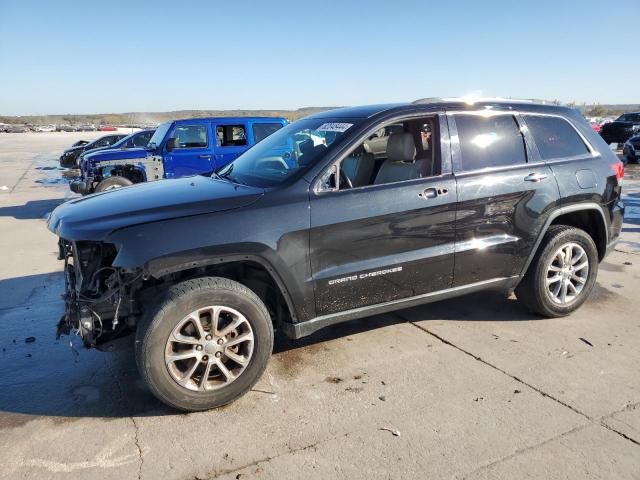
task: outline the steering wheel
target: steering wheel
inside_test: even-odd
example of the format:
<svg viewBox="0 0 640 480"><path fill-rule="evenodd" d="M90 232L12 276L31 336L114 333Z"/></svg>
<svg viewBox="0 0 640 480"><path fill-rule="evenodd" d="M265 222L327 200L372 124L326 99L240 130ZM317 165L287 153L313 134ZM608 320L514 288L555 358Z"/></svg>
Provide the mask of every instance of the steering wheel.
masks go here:
<svg viewBox="0 0 640 480"><path fill-rule="evenodd" d="M339 174L339 184L341 189L345 183L346 184L348 188L352 189L353 185L350 179L344 172L341 168Z"/></svg>

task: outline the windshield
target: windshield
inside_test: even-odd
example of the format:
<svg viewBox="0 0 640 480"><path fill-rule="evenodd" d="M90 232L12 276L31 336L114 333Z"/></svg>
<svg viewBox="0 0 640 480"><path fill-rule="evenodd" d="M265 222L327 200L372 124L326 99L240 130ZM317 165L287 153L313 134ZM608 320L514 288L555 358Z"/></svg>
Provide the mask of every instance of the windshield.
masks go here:
<svg viewBox="0 0 640 480"><path fill-rule="evenodd" d="M171 121L160 124L146 146L150 148L159 146L166 135L168 131L172 124Z"/></svg>
<svg viewBox="0 0 640 480"><path fill-rule="evenodd" d="M295 174L304 170L318 160L354 126L353 119L324 119L303 119L295 122L275 132L248 150L231 163L216 173L221 176L235 182L262 188L267 188L279 185Z"/></svg>

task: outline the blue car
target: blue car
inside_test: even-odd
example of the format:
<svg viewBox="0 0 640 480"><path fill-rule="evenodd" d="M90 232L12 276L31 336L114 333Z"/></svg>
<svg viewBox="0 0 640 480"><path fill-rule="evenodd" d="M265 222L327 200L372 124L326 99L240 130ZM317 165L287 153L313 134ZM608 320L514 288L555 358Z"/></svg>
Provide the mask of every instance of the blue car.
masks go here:
<svg viewBox="0 0 640 480"><path fill-rule="evenodd" d="M196 118L171 121L159 125L146 147L123 150L104 150L85 156L81 165L81 178L71 183L70 190L84 195L108 190L143 182L175 178L211 172L224 167L249 148L289 123L286 119L269 117L222 117L220 118Z"/></svg>
<svg viewBox="0 0 640 480"><path fill-rule="evenodd" d="M124 137L115 143L109 146L103 146L86 150L80 154L77 163L78 168L82 168L82 164L85 158L90 157L99 152L103 152L106 150L114 150L119 153L122 150L134 148L145 147L148 143L155 132L154 128L153 129L141 130Z"/></svg>

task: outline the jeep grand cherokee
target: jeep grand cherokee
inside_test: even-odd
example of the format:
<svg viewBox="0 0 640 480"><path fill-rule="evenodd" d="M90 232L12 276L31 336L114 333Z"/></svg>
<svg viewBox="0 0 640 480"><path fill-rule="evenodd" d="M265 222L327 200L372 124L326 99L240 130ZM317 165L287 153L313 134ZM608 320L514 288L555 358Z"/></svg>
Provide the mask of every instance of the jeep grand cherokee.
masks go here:
<svg viewBox="0 0 640 480"><path fill-rule="evenodd" d="M526 307L547 318L568 315L586 300L596 280L598 265L619 237L624 208L620 199L623 165L577 111L557 106L511 101L488 100L474 102L429 99L406 104L364 106L319 113L286 126L211 175L140 184L71 201L57 208L49 218L48 227L59 236L60 259L65 261L66 311L59 324L59 332L80 334L86 346L106 349L130 333L135 333L135 353L141 375L158 398L175 408L194 411L228 404L249 390L263 373L272 352L274 326L295 339L336 323L488 289L513 292Z"/></svg>

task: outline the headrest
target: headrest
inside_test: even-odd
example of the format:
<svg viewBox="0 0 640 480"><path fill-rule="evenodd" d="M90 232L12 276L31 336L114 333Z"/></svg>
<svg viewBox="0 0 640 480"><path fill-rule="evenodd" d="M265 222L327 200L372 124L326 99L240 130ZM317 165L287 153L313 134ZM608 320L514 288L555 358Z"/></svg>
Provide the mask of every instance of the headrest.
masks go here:
<svg viewBox="0 0 640 480"><path fill-rule="evenodd" d="M403 132L403 133L390 134L387 145L387 158L392 161L401 161L410 162L414 161L416 153L416 147L411 133Z"/></svg>

